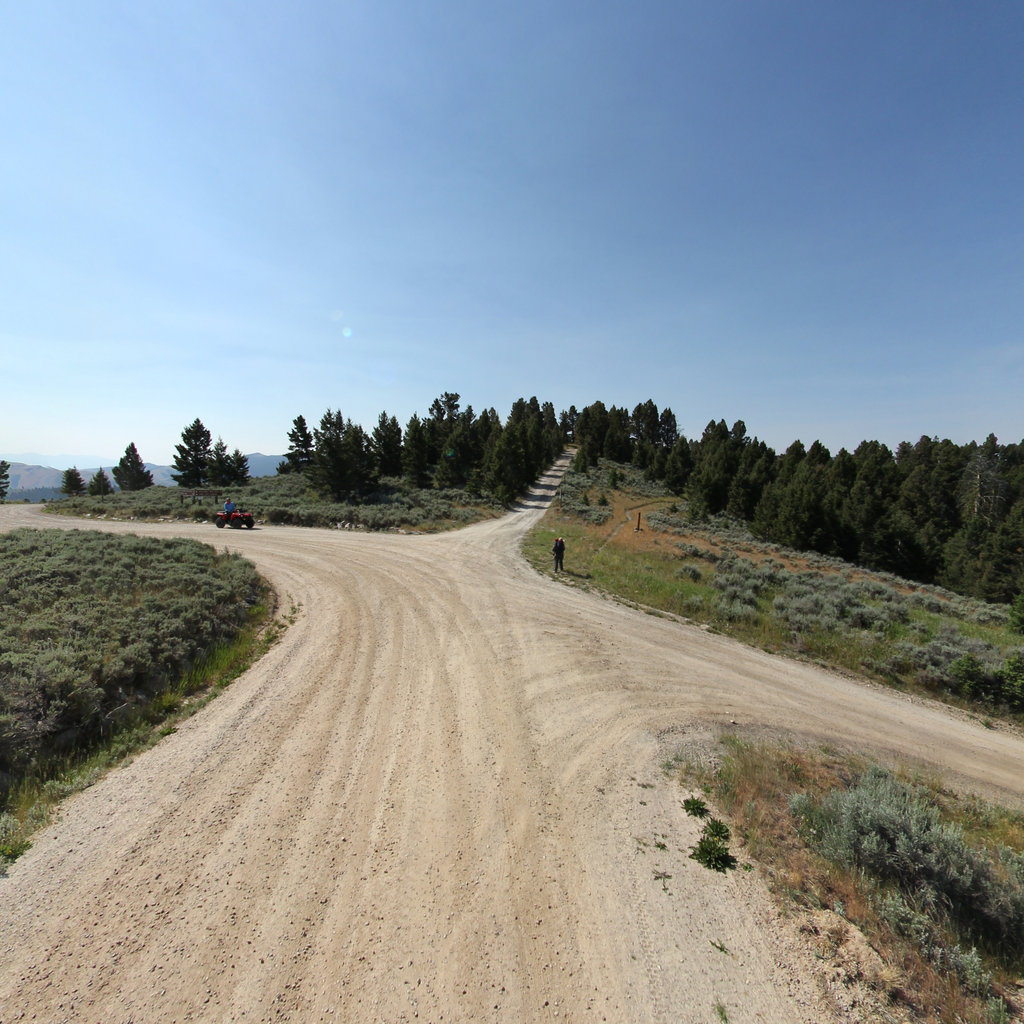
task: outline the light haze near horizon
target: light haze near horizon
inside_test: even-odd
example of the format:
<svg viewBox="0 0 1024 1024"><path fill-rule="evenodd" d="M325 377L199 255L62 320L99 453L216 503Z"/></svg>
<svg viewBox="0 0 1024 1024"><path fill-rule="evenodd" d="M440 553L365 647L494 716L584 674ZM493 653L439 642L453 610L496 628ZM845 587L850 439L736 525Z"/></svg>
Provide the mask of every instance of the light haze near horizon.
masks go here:
<svg viewBox="0 0 1024 1024"><path fill-rule="evenodd" d="M372 430L382 410L404 423L446 390L504 417L519 396L580 408L596 400L629 408L649 398L673 409L684 434L698 437L709 419L737 420L780 452L796 439L852 450L864 438L895 444L925 435L1020 442L1024 343L1024 4L1000 2L796 2L480 3L190 3L40 2L6 9L0 43L0 120L5 228L0 233L0 337L4 390L0 411L0 453L83 453L114 463L132 441L147 462L169 464L183 428L197 417L233 450L282 454L297 414L313 428L328 407Z"/></svg>

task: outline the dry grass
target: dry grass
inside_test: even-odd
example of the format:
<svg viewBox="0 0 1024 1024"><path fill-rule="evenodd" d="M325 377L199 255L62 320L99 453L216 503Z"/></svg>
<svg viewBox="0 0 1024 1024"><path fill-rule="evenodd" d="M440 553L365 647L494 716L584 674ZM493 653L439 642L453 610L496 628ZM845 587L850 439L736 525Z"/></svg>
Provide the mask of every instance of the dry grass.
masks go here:
<svg viewBox="0 0 1024 1024"><path fill-rule="evenodd" d="M1021 640L1008 626L1007 610L819 556L801 554L758 542L744 529L726 521L692 522L676 497L663 494L636 469L604 464L588 474L568 473L558 498L524 544L525 555L538 570L551 572L551 543L559 533L566 541L564 582L597 589L643 609L678 616L762 649L808 661L929 696L986 716L1024 721L1024 708L1004 680L1010 656ZM974 675L958 668L965 657Z"/></svg>
<svg viewBox="0 0 1024 1024"><path fill-rule="evenodd" d="M911 1015L913 1019L941 1024L986 1024L999 1016L998 999L1004 999L1008 1009L1019 1003L1022 995L1016 982L1024 965L989 956L984 966L993 976L991 992L979 997L963 985L954 971L937 969L914 944L893 931L878 912L883 887L862 872L831 863L805 844L789 806L789 796L799 791L819 800L832 790L847 790L869 766L865 759L846 753L748 741L732 736L722 739L722 755L699 767L682 766L679 777L685 787L702 786L728 819L745 856L761 865L777 898L809 914L832 912L824 929L808 924L805 929L817 945L837 947L846 943L848 927L856 929L881 958L882 966L870 979L879 996ZM1024 850L1024 815L971 798L964 800L942 790L931 790L947 819L961 825L974 844L991 848L1001 843L1019 851Z"/></svg>

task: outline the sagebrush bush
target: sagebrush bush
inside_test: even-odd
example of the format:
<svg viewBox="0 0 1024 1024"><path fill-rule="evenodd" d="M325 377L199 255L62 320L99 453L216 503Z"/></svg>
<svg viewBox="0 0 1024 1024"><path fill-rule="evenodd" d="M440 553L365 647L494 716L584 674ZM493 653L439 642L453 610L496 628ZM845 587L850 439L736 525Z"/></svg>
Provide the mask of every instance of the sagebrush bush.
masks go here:
<svg viewBox="0 0 1024 1024"><path fill-rule="evenodd" d="M17 530L0 536L0 800L19 773L47 758L89 745L97 737L110 731L161 688L178 679L213 646L233 638L246 622L249 610L262 600L263 585L253 565L236 555L219 554L211 547L191 540L145 538L86 531Z"/></svg>
<svg viewBox="0 0 1024 1024"><path fill-rule="evenodd" d="M280 525L331 528L344 524L378 530L420 527L427 523L470 522L504 510L504 506L492 497L457 489L415 488L399 478L381 478L374 493L363 495L359 501L335 502L317 493L304 475L296 473L251 479L245 486L229 488L237 506L252 512L258 521ZM218 506L211 500L182 501L182 490L176 487L152 487L136 492L119 492L104 498L90 497L73 498L50 503L49 511L89 517L132 519L184 519L212 523Z"/></svg>
<svg viewBox="0 0 1024 1024"><path fill-rule="evenodd" d="M1003 687L1000 672L1003 660L1001 651L994 644L975 638L965 636L950 624L943 624L934 638L921 643L901 641L896 644L888 666L890 673L910 676L923 686L933 689L948 689L969 699L989 702L998 700Z"/></svg>
<svg viewBox="0 0 1024 1024"><path fill-rule="evenodd" d="M945 944L941 932L932 916L914 908L899 891L889 891L877 903L878 916L898 935L910 941L927 960L940 971L952 971L969 990L979 996L987 996L991 983L991 972L985 971L981 956L974 946L965 952L958 943L951 947Z"/></svg>
<svg viewBox="0 0 1024 1024"><path fill-rule="evenodd" d="M949 917L950 923L975 942L1019 956L1024 954L1024 885L1016 875L998 869L999 861L968 845L960 828L942 823L939 810L923 796L882 769L872 768L849 791L834 791L818 805L798 793L790 800L791 809L802 825L804 835L825 856L838 863L863 870L882 881L894 883L905 894L932 913Z"/></svg>

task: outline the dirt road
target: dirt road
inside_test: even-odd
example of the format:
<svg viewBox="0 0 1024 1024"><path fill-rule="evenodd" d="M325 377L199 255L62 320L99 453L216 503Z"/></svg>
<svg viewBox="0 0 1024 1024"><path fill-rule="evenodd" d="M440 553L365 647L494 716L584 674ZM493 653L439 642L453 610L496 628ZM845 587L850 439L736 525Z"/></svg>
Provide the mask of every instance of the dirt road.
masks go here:
<svg viewBox="0 0 1024 1024"><path fill-rule="evenodd" d="M192 525L91 524L103 529L186 535L245 552L300 615L279 645L211 705L146 754L72 801L0 883L0 1020L128 1022L215 1021L412 1021L814 1022L833 1018L814 959L772 910L756 872L712 873L687 857L698 828L681 810L682 790L659 769L665 757L731 723L871 749L885 758L933 765L963 785L1022 801L1024 742L1000 731L987 731L931 705L773 657L667 619L650 616L535 574L518 555L518 541L549 501L554 478L550 478L510 516L450 534L426 537L270 528L235 534ZM25 506L2 506L0 527L68 525Z"/></svg>

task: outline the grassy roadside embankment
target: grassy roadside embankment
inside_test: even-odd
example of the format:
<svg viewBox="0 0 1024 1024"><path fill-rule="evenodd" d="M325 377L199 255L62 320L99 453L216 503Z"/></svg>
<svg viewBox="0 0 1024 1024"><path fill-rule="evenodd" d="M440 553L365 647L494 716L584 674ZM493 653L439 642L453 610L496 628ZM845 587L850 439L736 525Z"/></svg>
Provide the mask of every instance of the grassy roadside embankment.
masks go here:
<svg viewBox="0 0 1024 1024"><path fill-rule="evenodd" d="M564 582L597 589L651 612L675 615L772 652L813 661L821 665L936 698L986 718L1024 724L1024 636L1011 629L1008 606L990 604L885 574L873 573L832 558L788 551L756 540L741 524L724 520L690 521L683 503L630 467L604 463L588 474L567 473L551 510L525 541L524 554L539 571L552 572L551 543L558 533L567 540Z"/></svg>
<svg viewBox="0 0 1024 1024"><path fill-rule="evenodd" d="M881 1019L997 1024L1013 1019L1024 998L1024 814L957 795L936 779L900 778L857 756L725 736L713 749L683 750L665 770L685 788L680 796L699 791L719 807L746 860L758 863L782 904L798 916L815 953L838 966L836 984L866 984L877 999ZM771 651L942 699L997 727L1019 728L1024 710L1015 685L1024 639L1010 628L1008 610L833 561L761 544L733 523L690 523L682 503L629 467L603 463L589 474L568 473L552 508L523 544L527 559L541 572L552 573L551 543L557 534L567 539L564 583L597 589L651 613L675 615Z"/></svg>

